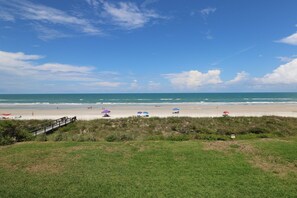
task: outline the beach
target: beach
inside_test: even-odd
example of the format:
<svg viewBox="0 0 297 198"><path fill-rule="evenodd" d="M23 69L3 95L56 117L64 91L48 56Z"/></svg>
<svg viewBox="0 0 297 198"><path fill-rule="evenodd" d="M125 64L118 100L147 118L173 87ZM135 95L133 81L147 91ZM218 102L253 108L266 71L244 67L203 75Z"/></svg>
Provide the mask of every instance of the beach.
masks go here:
<svg viewBox="0 0 297 198"><path fill-rule="evenodd" d="M228 111L230 116L274 116L297 117L297 104L283 104L279 103L277 104L226 104L222 105L210 104L145 104L113 105L109 104L93 105L80 104L72 105L68 104L54 105L0 105L0 114L11 114L9 118L24 119L24 120L31 119L57 119L66 116L71 117L76 116L78 120L107 119L120 118L136 116L138 111L148 112L150 117L168 117L172 116L177 117L221 117L224 111ZM109 118L102 118L103 114L101 113L105 108L111 111ZM172 109L178 107L180 110L179 114L173 114Z"/></svg>

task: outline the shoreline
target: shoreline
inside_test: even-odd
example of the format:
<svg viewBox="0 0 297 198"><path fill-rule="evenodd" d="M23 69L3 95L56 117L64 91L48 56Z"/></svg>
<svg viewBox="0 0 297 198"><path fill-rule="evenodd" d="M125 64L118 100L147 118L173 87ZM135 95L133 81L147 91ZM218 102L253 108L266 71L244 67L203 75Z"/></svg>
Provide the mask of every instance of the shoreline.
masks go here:
<svg viewBox="0 0 297 198"><path fill-rule="evenodd" d="M66 116L72 117L75 116L80 120L106 119L121 118L136 116L138 111L145 111L149 112L150 117L221 117L224 111L229 111L231 116L274 116L297 117L297 104L285 103L263 104L226 104L222 105L214 104L186 104L182 103L176 104L169 104L157 103L159 104L134 105L129 105L99 104L90 106L89 104L79 105L25 105L21 106L17 105L13 105L9 106L0 104L0 114L10 113L12 118L17 117L15 118L24 120L33 119L55 119ZM101 111L108 108L111 112L109 118L104 118L102 116ZM180 108L180 114L173 114L172 109L176 107Z"/></svg>

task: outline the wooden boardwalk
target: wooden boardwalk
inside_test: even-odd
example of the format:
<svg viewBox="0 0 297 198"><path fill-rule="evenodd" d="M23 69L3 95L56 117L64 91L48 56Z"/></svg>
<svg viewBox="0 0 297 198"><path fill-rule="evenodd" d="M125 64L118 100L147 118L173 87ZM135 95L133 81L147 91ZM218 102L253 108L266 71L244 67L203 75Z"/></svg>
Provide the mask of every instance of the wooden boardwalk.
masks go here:
<svg viewBox="0 0 297 198"><path fill-rule="evenodd" d="M76 116L74 117L63 117L59 119L55 120L50 124L46 126L36 130L32 132L34 136L39 135L44 133L48 133L53 131L61 127L68 125L68 124L76 121L77 120Z"/></svg>

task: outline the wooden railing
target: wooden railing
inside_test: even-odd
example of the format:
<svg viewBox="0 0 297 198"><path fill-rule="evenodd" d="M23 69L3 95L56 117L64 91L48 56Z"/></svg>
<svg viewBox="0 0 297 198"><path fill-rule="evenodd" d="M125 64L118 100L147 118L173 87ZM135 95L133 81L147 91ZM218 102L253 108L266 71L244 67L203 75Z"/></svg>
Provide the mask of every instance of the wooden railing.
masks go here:
<svg viewBox="0 0 297 198"><path fill-rule="evenodd" d="M53 121L52 123L46 126L40 128L36 130L32 131L33 135L35 136L40 134L52 132L52 131L57 129L63 126L69 125L68 124L76 121L77 120L76 116L73 117L63 117Z"/></svg>

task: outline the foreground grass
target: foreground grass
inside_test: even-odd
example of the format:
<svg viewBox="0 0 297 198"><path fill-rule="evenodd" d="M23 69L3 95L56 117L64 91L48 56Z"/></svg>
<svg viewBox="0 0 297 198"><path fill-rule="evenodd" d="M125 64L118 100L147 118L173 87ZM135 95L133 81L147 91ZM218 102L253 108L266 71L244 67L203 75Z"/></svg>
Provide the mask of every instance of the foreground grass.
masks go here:
<svg viewBox="0 0 297 198"><path fill-rule="evenodd" d="M270 140L218 141L213 142L191 141L176 142L172 141L139 141L117 142L36 142L20 143L9 146L0 147L0 197L296 197L297 193L297 151L297 138L290 138L290 140L282 140L276 139ZM278 166L277 170L269 167Z"/></svg>

